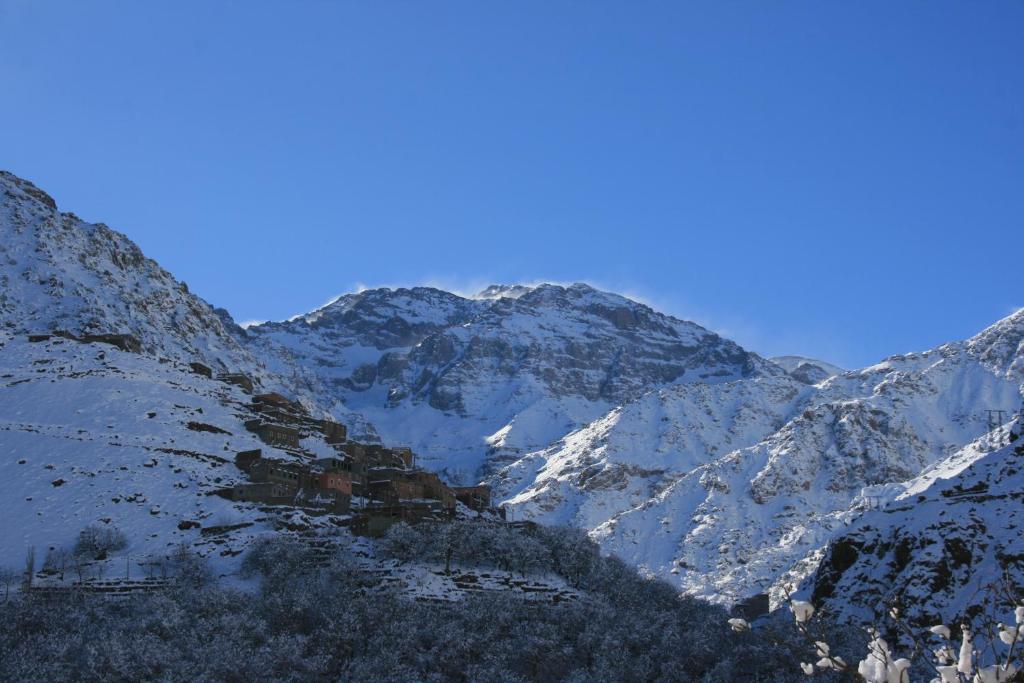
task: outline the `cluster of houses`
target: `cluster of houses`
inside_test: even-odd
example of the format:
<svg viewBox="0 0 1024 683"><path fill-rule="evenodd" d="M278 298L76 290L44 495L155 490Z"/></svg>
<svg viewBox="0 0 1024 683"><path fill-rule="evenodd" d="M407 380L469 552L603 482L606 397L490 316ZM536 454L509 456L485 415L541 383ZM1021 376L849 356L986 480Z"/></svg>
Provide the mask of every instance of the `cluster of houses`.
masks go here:
<svg viewBox="0 0 1024 683"><path fill-rule="evenodd" d="M235 464L248 476L248 481L216 492L230 500L268 505L282 505L347 515L354 532L366 535L381 535L394 523L452 519L459 503L480 513L490 512L504 518L504 509L493 509L489 486L448 486L434 473L418 468L412 449L348 441L346 426L331 420L314 418L301 404L277 393L254 394L249 406L253 416L244 426L266 444L289 453L293 459L263 457L262 448L236 453ZM29 342L40 342L59 337L81 342L102 342L136 354L142 350L139 340L130 334L74 335L66 331L29 335ZM200 362L193 362L188 365L193 373L240 387L246 393L253 395L256 385L250 376L235 372L214 373L212 368ZM301 441L315 435L321 437L334 451L328 458L304 448Z"/></svg>
<svg viewBox="0 0 1024 683"><path fill-rule="evenodd" d="M417 467L414 453L408 447L392 447L348 441L346 426L331 420L314 418L298 403L276 393L254 395L250 408L255 416L244 424L265 443L292 455L294 459L264 457L262 449L239 452L234 459L237 467L247 474L248 481L220 491L220 495L235 501L272 505L283 505L348 515L353 532L377 537L398 521L414 523L426 520L444 520L454 518L459 503L481 513L492 510L490 488L484 485L463 487L446 485L436 474ZM301 444L302 440L315 434L321 436L334 452L328 457L308 451Z"/></svg>

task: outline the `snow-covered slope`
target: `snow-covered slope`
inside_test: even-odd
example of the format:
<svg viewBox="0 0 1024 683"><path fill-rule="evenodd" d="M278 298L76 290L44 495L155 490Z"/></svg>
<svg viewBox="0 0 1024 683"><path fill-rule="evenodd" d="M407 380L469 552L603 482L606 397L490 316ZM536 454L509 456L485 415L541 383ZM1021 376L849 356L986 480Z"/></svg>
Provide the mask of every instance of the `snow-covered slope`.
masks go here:
<svg viewBox="0 0 1024 683"><path fill-rule="evenodd" d="M232 462L236 451L262 448L266 456L288 459L293 456L261 443L242 424L253 416L246 408L251 398L236 387L191 373L184 364L126 352L106 344L86 344L58 338L30 344L24 336L0 332L0 498L5 504L0 530L0 561L5 566L20 564L27 548L34 545L41 560L47 548L70 548L82 528L91 523L119 527L129 537L128 553L136 560L167 553L182 541L214 559L233 557L253 534L272 528L269 516L252 505L234 504L210 493L237 482L242 475ZM210 527L250 524L235 534L210 534Z"/></svg>
<svg viewBox="0 0 1024 683"><path fill-rule="evenodd" d="M697 383L678 385L651 392L559 440L549 448L532 453L505 468L494 479L501 493L519 514L548 523L567 523L593 529L620 512L640 506L696 468L732 450L759 442L779 429L812 392L806 385L785 376L761 377L716 384Z"/></svg>
<svg viewBox="0 0 1024 683"><path fill-rule="evenodd" d="M12 333L47 333L60 330L76 334L130 334L139 339L145 354L183 362L200 361L219 372L242 372L267 390L284 391L318 414L328 411L349 424L356 435L373 434L372 426L337 403L319 404L301 376L277 376L235 338L240 331L225 311L213 308L143 253L131 240L103 224L86 223L70 212L59 212L53 199L30 182L0 170L0 329Z"/></svg>
<svg viewBox="0 0 1024 683"><path fill-rule="evenodd" d="M12 332L47 332L65 330L74 333L129 333L139 338L146 353L183 360L200 360L222 370L257 372L260 364L226 332L215 311L139 250L128 238L104 225L83 222L73 214L59 212L53 199L30 183L5 172L0 172L0 287L0 326Z"/></svg>
<svg viewBox="0 0 1024 683"><path fill-rule="evenodd" d="M504 469L500 480L518 514L545 520L571 521L589 528L604 547L655 573L676 577L685 591L726 602L777 587L781 579L797 579L811 571L827 542L867 509L890 499L901 490L897 484L913 478L988 431L987 409L1015 411L1021 406L1023 312L1018 312L971 339L923 353L895 357L860 371L848 372L811 387L790 378L764 378L695 387L673 387L639 399Z"/></svg>
<svg viewBox="0 0 1024 683"><path fill-rule="evenodd" d="M998 603L999 589L989 590L990 586L999 586L1007 577L1019 584L1024 578L1024 443L1018 437L1022 424L1012 423L976 441L904 485L900 494L890 504L867 513L833 542L807 588L815 602L827 604L829 610L840 617L865 622L878 622L890 599L898 599L905 615L921 624L957 623L973 609Z"/></svg>
<svg viewBox="0 0 1024 683"><path fill-rule="evenodd" d="M547 446L572 430L657 387L686 382L726 382L744 377L783 374L779 367L694 324L669 317L628 299L579 284L570 286L490 287L475 298L466 298L431 288L379 289L343 296L321 309L286 322L261 324L247 330L248 345L284 374L305 378L325 402L340 401L375 424L384 440L412 445L425 463L457 480L473 481L524 454Z"/></svg>

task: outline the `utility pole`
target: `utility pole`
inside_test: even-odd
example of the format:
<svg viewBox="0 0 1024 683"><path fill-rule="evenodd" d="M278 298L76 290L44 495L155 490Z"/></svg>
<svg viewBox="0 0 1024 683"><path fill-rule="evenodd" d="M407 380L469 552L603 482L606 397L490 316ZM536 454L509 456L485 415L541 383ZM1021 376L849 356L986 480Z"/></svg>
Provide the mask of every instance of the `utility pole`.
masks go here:
<svg viewBox="0 0 1024 683"><path fill-rule="evenodd" d="M1006 410L994 409L987 409L988 419L988 426L990 431L991 431L1003 425L1005 421L1004 417L1006 413Z"/></svg>

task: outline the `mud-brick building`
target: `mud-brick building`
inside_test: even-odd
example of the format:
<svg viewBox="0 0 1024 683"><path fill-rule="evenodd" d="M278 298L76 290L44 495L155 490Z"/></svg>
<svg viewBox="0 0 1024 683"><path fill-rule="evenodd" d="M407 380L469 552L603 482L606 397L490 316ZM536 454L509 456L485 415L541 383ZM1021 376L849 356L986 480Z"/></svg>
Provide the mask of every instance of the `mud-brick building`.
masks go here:
<svg viewBox="0 0 1024 683"><path fill-rule="evenodd" d="M397 505L405 501L411 501L425 499L424 487L412 478L404 468L390 467L371 467L367 474L367 497L372 501L384 503L390 505Z"/></svg>
<svg viewBox="0 0 1024 683"><path fill-rule="evenodd" d="M337 447L337 450L346 455L352 461L366 462L366 448L363 444L352 442L348 442Z"/></svg>
<svg viewBox="0 0 1024 683"><path fill-rule="evenodd" d="M235 463L238 468L243 471L248 472L253 464L262 458L262 449L254 449L252 450L242 451L237 453L235 457Z"/></svg>
<svg viewBox="0 0 1024 683"><path fill-rule="evenodd" d="M248 430L255 433L264 443L281 447L299 449L300 432L295 428L277 423L257 419L248 421L244 424Z"/></svg>
<svg viewBox="0 0 1024 683"><path fill-rule="evenodd" d="M391 448L392 453L404 463L406 468L411 469L415 466L415 457L411 448L403 446Z"/></svg>
<svg viewBox="0 0 1024 683"><path fill-rule="evenodd" d="M230 489L230 497L232 501L258 503L272 505L295 505L298 489L294 486L270 481L266 482L256 482L239 484Z"/></svg>
<svg viewBox="0 0 1024 683"><path fill-rule="evenodd" d="M338 491L316 489L312 490L300 489L295 500L295 504L303 507L320 509L326 511L341 514L347 514L350 510L351 496Z"/></svg>
<svg viewBox="0 0 1024 683"><path fill-rule="evenodd" d="M368 444L363 446L365 460L369 466L404 468L408 467L402 455L396 453L394 449L388 448L379 444Z"/></svg>
<svg viewBox="0 0 1024 683"><path fill-rule="evenodd" d="M421 486L423 487L424 497L440 501L443 510L449 515L454 515L456 507L456 497L452 489L442 482L439 476L435 473L422 470L415 470L408 475Z"/></svg>
<svg viewBox="0 0 1024 683"><path fill-rule="evenodd" d="M331 445L342 444L346 442L347 438L347 429L345 425L326 419L321 421L321 431L324 436L327 443Z"/></svg>
<svg viewBox="0 0 1024 683"><path fill-rule="evenodd" d="M367 468L365 461L346 455L341 457L317 459L312 464L325 473L337 473L346 476L351 486L350 494L357 497L366 497Z"/></svg>
<svg viewBox="0 0 1024 683"><path fill-rule="evenodd" d="M273 483L292 487L296 490L309 482L310 478L309 468L302 466L297 463L287 462L271 459L260 459L251 464L249 471L250 481L257 483Z"/></svg>
<svg viewBox="0 0 1024 683"><path fill-rule="evenodd" d="M365 462L345 455L341 457L322 458L313 461L313 465L326 472L339 472L351 475L365 475L367 469Z"/></svg>
<svg viewBox="0 0 1024 683"><path fill-rule="evenodd" d="M352 494L352 479L347 473L337 472L321 472L318 476L318 487L320 490L341 492L351 497Z"/></svg>
<svg viewBox="0 0 1024 683"><path fill-rule="evenodd" d="M217 376L217 380L243 388L242 389L246 392L251 394L254 389L254 385L253 381L249 376L242 373L222 373Z"/></svg>
<svg viewBox="0 0 1024 683"><path fill-rule="evenodd" d="M483 511L491 508L492 500L492 495L491 488L486 485L452 487L452 490L457 500L471 509L478 511Z"/></svg>
<svg viewBox="0 0 1024 683"><path fill-rule="evenodd" d="M300 404L276 392L268 392L270 393L258 394L252 398L252 403L272 406L295 413L305 413Z"/></svg>
<svg viewBox="0 0 1024 683"><path fill-rule="evenodd" d="M427 521L440 521L446 517L439 501L425 500L406 502L400 505L373 505L362 510L354 519L352 525L353 532L360 535L375 537L383 536L391 526L402 521L411 524Z"/></svg>

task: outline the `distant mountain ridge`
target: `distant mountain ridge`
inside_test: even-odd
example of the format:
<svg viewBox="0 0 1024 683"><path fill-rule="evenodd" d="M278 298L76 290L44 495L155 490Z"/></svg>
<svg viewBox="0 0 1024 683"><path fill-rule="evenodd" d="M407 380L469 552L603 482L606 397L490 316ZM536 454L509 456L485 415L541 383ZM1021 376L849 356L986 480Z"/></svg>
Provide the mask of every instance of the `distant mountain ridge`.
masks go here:
<svg viewBox="0 0 1024 683"><path fill-rule="evenodd" d="M342 402L375 424L383 439L411 444L433 466L468 481L481 477L655 387L688 382L719 382L754 376L784 374L779 367L700 326L661 314L640 303L581 284L566 286L545 284L534 286L492 286L473 299L426 287L369 290L341 297L321 309L288 321L251 326L244 335L249 347L283 374L309 376L323 402Z"/></svg>
<svg viewBox="0 0 1024 683"><path fill-rule="evenodd" d="M844 369L836 365L823 361L800 356L789 355L769 358L770 360L783 368L793 377L806 384L816 384L832 376L844 373Z"/></svg>
<svg viewBox="0 0 1024 683"><path fill-rule="evenodd" d="M603 546L658 574L677 576L685 591L728 602L758 592L770 592L778 602L783 582L798 581L813 572L828 543L865 512L896 499L910 482L991 430L986 416L989 409L1011 414L1020 409L1024 379L1024 314L1022 310L969 339L925 352L891 357L879 364L833 377L804 391L794 400L789 393L768 392L753 383L743 401L744 411L784 415L782 426L753 443L706 460L646 501L610 517L592 531ZM726 424L735 407L724 385L709 387L707 418L711 424ZM653 448L634 439L618 459ZM1024 476L1017 472L1015 482L1024 487ZM953 476L969 476L969 468ZM594 432L598 424L583 429Z"/></svg>

